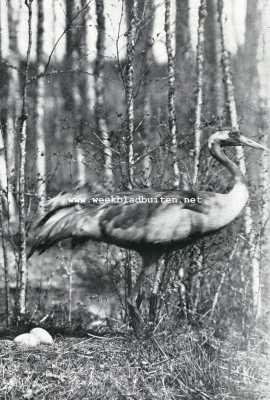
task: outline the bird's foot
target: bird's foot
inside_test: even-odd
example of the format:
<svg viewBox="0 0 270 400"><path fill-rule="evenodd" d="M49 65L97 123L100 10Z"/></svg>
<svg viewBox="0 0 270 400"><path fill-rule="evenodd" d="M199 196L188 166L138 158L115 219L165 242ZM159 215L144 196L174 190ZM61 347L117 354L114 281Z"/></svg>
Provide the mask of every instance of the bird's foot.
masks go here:
<svg viewBox="0 0 270 400"><path fill-rule="evenodd" d="M141 337L144 331L145 324L141 314L136 304L136 300L130 298L127 300L129 313L132 327L133 328L136 335L136 336Z"/></svg>

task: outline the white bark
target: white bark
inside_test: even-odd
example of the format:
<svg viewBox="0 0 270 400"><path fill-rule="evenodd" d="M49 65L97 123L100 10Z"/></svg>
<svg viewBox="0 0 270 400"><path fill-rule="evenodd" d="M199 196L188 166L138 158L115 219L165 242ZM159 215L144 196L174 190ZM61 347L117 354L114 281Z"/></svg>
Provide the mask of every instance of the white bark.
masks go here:
<svg viewBox="0 0 270 400"><path fill-rule="evenodd" d="M18 281L19 285L18 310L20 316L24 315L26 311L26 295L27 273L26 244L26 212L25 197L26 181L25 177L26 155L27 127L27 99L28 101L27 83L29 75L30 56L32 45L32 0L25 0L25 5L28 11L28 22L27 26L28 32L28 41L26 59L26 64L24 73L24 77L22 95L22 106L20 115L19 136L19 157L20 161L19 166L19 234L20 238L19 259L19 277Z"/></svg>
<svg viewBox="0 0 270 400"><path fill-rule="evenodd" d="M97 29L97 44L96 42L97 53L95 69L95 77L96 79L95 84L96 106L96 120L97 128L103 144L104 162L104 167L105 185L109 188L107 189L112 189L114 184L113 168L112 163L112 152L107 124L104 112L105 89L104 82L104 63L105 41L105 27L104 4L104 0L96 0Z"/></svg>
<svg viewBox="0 0 270 400"><path fill-rule="evenodd" d="M153 60L153 29L155 17L155 7L151 2L147 2L144 7L144 11L142 17L143 18L141 30L141 38L142 46L138 46L139 56L142 56L142 73L144 74L142 83L143 83L142 93L143 101L143 122L142 131L143 151L145 155L142 160L143 180L144 186L151 187L152 160L150 154L146 154L149 150L149 144L157 139L153 137L153 133L151 128L152 112L150 93L150 81L149 77Z"/></svg>
<svg viewBox="0 0 270 400"><path fill-rule="evenodd" d="M172 37L171 8L171 0L165 0L165 22L166 44L168 63L168 114L169 128L171 140L171 148L170 148L172 155L174 182L174 187L177 188L179 187L180 179L180 172L177 160L177 129L176 122L175 99L175 59L173 51L172 41Z"/></svg>
<svg viewBox="0 0 270 400"><path fill-rule="evenodd" d="M262 309L265 309L264 313L268 320L266 320L266 326L270 326L269 312L270 304L270 298L269 294L270 280L269 266L270 254L270 226L269 222L270 212L269 184L270 166L270 160L269 153L265 152L262 156L260 168L260 185L261 193L260 216L260 226L261 230L259 240L255 249L255 261L258 265L253 283L253 291L256 309L257 313L257 317L261 316ZM267 17L270 12L270 4L262 0L256 2L257 25L260 29L257 56L256 55L257 66L258 86L257 90L258 97L257 101L258 109L258 116L257 120L260 125L259 133L262 138L261 140L269 149L270 143L269 137L270 115L270 85L269 81L270 77L270 52L269 47L264 45L270 40L270 34L268 30L263 28L269 25Z"/></svg>
<svg viewBox="0 0 270 400"><path fill-rule="evenodd" d="M36 157L37 186L37 193L39 200L39 210L41 214L44 212L44 206L46 199L46 152L44 122L45 96L45 89L44 78L37 79L36 96L36 122L36 146L37 150ZM38 16L37 39L37 75L43 72L45 63L44 60L44 7L43 0L38 0Z"/></svg>
<svg viewBox="0 0 270 400"><path fill-rule="evenodd" d="M16 143L17 119L19 115L20 98L19 97L19 73L18 75L19 63L18 36L19 11L20 7L17 7L16 0L9 0L7 4L8 8L8 24L9 46L9 56L11 64L16 68L9 68L8 93L7 103L6 142L7 173L8 179L8 188L7 188L9 208L9 219L11 224L16 224L16 212L15 191L17 188L16 165Z"/></svg>
<svg viewBox="0 0 270 400"><path fill-rule="evenodd" d="M126 88L127 110L127 134L126 138L127 152L127 162L128 185L131 190L134 185L134 61L136 41L137 26L138 12L138 0L133 0L132 6L131 6L128 24L129 26L128 31L127 54L127 65Z"/></svg>
<svg viewBox="0 0 270 400"><path fill-rule="evenodd" d="M144 100L144 114L143 118L144 118L143 122L144 140L144 150L146 153L149 149L148 145L151 132L151 115L152 117L151 110L151 105L149 95L149 93L146 93ZM143 169L143 182L146 187L151 187L151 183L152 163L150 154L145 154L142 161Z"/></svg>
<svg viewBox="0 0 270 400"><path fill-rule="evenodd" d="M19 228L20 238L19 261L19 303L18 301L19 311L18 309L20 315L24 315L26 311L26 296L27 274L26 246L26 228L25 224L26 220L25 207L25 175L26 153L26 141L27 135L26 131L27 127L26 119L22 119L21 123L20 132L20 141L19 145L20 153L19 185Z"/></svg>
<svg viewBox="0 0 270 400"><path fill-rule="evenodd" d="M197 74L196 91L197 89L196 102L195 120L194 131L194 137L195 141L194 146L194 166L193 185L196 185L198 177L199 167L199 161L201 149L201 137L202 133L201 126L202 111L203 105L203 81L204 63L204 59L205 27L205 21L207 14L206 0L201 0L199 11L198 37L197 51L196 64L197 70Z"/></svg>
<svg viewBox="0 0 270 400"><path fill-rule="evenodd" d="M5 287L4 285L5 293L5 309L6 325L9 326L9 307L10 299L9 301L10 296L9 283L9 262L6 243L6 236L8 232L6 230L6 226L4 216L5 207L8 207L7 198L7 176L6 159L4 142L1 127L0 129L0 228L1 234L0 236L3 255L3 261L4 277Z"/></svg>
<svg viewBox="0 0 270 400"><path fill-rule="evenodd" d="M252 217L251 207L248 204L245 208L244 219L244 224L245 234L247 241L247 245L246 247L250 258L252 274L252 283L253 303L254 313L258 315L261 309L260 298L261 298L260 277L259 245L256 241L253 218ZM222 52L222 61L224 74L226 94L227 101L232 129L238 132L240 131L233 85L232 79L230 54L226 49L225 37L227 36L225 30L225 16L223 4L223 1L219 0L219 13L221 34ZM247 171L244 151L243 147L236 147L236 156L241 172L245 175ZM255 7L258 6L254 2ZM248 61L252 63L252 60Z"/></svg>
<svg viewBox="0 0 270 400"><path fill-rule="evenodd" d="M0 127L0 187L2 190L7 191L7 186L8 182L7 177L7 173L6 158L4 141L2 133L2 129Z"/></svg>
<svg viewBox="0 0 270 400"><path fill-rule="evenodd" d="M227 46L225 42L225 36L226 38L225 29L225 21L226 17L224 12L223 1L219 1L219 14L221 34L222 50L222 63L223 67L224 81L226 93L226 98L228 106L229 114L231 125L232 130L239 132L240 130L238 119L238 115L237 110L231 71L231 65L230 54L227 50ZM245 225L245 234L249 242L249 248L253 250L254 244L252 229L253 224L252 219L251 209L248 204L245 209L244 219ZM236 146L236 155L239 166L242 173L246 176L246 163L245 159L244 150L242 146Z"/></svg>

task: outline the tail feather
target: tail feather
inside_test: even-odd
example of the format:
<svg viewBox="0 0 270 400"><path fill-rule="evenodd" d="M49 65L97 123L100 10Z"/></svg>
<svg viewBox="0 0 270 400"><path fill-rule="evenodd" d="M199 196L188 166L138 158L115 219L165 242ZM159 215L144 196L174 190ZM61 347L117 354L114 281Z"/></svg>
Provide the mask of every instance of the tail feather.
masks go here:
<svg viewBox="0 0 270 400"><path fill-rule="evenodd" d="M39 223L34 229L31 242L31 248L28 254L28 259L36 251L42 253L54 244L61 240L67 239L72 236L72 218L70 218L74 211L74 207L70 207L59 210L47 218L44 217L43 221L39 221Z"/></svg>
<svg viewBox="0 0 270 400"><path fill-rule="evenodd" d="M58 195L51 199L47 201L45 205L46 213L46 214L36 221L34 228L36 229L44 225L48 220L52 218L53 215L57 214L60 210L64 209L68 209L77 204L82 204L86 203L89 197L89 194L85 193L78 193L74 194L66 193L59 193Z"/></svg>
<svg viewBox="0 0 270 400"><path fill-rule="evenodd" d="M100 235L100 231L98 217L96 214L96 208L81 206L77 204L53 211L52 209L50 216L46 215L44 217L34 229L31 242L31 248L28 254L28 259L35 251L42 253L53 245L60 241L70 238L74 240L74 243L82 240L86 240L86 238L98 240Z"/></svg>
<svg viewBox="0 0 270 400"><path fill-rule="evenodd" d="M71 193L61 193L48 201L45 206L46 212L34 225L32 229L32 234L29 240L31 248L28 254L28 259L35 251L42 253L50 247L60 241L70 238L75 242L80 242L88 239L100 240L101 234L99 224L99 211L106 209L107 205L94 203L96 202L91 203L91 193L87 185Z"/></svg>

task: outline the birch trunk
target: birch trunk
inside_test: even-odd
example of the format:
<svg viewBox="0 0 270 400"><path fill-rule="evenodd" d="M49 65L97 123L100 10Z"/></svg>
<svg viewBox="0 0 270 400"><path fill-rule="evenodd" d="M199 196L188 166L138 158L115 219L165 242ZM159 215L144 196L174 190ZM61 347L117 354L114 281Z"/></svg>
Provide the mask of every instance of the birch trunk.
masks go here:
<svg viewBox="0 0 270 400"><path fill-rule="evenodd" d="M154 143L156 138L152 138L151 125L152 114L152 110L150 94L150 87L149 76L151 68L153 61L153 52L152 47L153 43L152 38L155 14L155 9L152 2L148 2L145 6L145 10L143 14L144 18L142 22L144 26L141 29L141 37L140 41L143 41L142 57L142 70L144 75L143 78L142 99L143 105L143 125L142 136L145 156L144 156L142 161L143 179L143 184L147 187L151 187L152 160L150 154L146 154L149 150L149 144L154 141Z"/></svg>
<svg viewBox="0 0 270 400"><path fill-rule="evenodd" d="M245 116L245 120L252 132L255 127L256 131L259 127L260 142L264 141L267 146L267 101L264 105L265 96L260 94L262 94L261 85L264 84L260 74L260 70L264 63L263 59L264 57L263 53L261 32L262 16L262 1L254 2L248 0L247 5L245 43L244 49L245 81L246 98L245 105L250 112ZM254 315L257 319L261 314L262 305L261 298L261 258L262 242L264 235L260 238L256 238L255 233L252 232L254 242L251 256L252 274L252 285L253 307ZM261 208L257 214L258 220L258 229L263 233L266 222L265 207L268 204L266 191L268 186L266 177L268 173L267 158L266 154L262 154L260 165L260 171L259 175L261 194L261 199L260 203ZM258 176L258 171L256 171L254 177L257 182ZM254 112L255 114L255 121L256 125L254 128Z"/></svg>
<svg viewBox="0 0 270 400"><path fill-rule="evenodd" d="M77 141L76 146L76 151L77 171L77 180L80 186L81 186L85 185L87 181L86 174L86 170L84 153L81 142L79 141Z"/></svg>
<svg viewBox="0 0 270 400"><path fill-rule="evenodd" d="M96 124L98 132L101 138L103 144L104 158L104 168L105 184L108 189L112 189L114 185L114 181L112 159L112 152L107 124L106 119L104 113L105 106L104 105L105 96L104 73L104 63L105 41L105 27L104 4L104 0L96 0L97 31L97 39L96 46L97 52L95 68L95 87L96 109Z"/></svg>
<svg viewBox="0 0 270 400"><path fill-rule="evenodd" d="M85 110L88 108L89 104L88 98L86 94L88 89L88 81L84 74L72 75L73 87L72 93L74 109L73 111L74 117L73 117L76 124L76 131L74 139L75 148L76 172L77 183L81 186L85 185L86 181L86 167L83 147L84 139L84 122L86 118ZM85 72L89 69L86 61L85 63L85 52L87 48L86 44L87 26L87 21L86 0L77 0L75 3L75 7L86 10L81 12L79 19L80 29L75 30L73 37L73 42L74 52L72 58L72 68L82 68Z"/></svg>
<svg viewBox="0 0 270 400"><path fill-rule="evenodd" d="M246 36L245 57L249 67L247 71L246 81L249 82L249 94L252 94L252 110L255 110L256 117L255 119L260 141L269 147L270 143L269 139L270 115L270 86L269 82L270 54L269 48L265 45L270 39L269 29L264 29L269 26L267 17L270 12L270 5L262 0L255 2L248 0L247 5L246 28ZM255 242L252 261L253 295L253 304L256 318L263 317L267 319L263 323L269 330L270 322L269 316L270 298L269 294L270 278L269 270L270 250L269 234L270 232L269 223L270 207L269 190L270 160L268 152L264 152L261 157L259 174L260 184L259 188L261 196L258 208L259 210L259 236ZM258 176L254 177L257 181Z"/></svg>
<svg viewBox="0 0 270 400"><path fill-rule="evenodd" d="M74 37L73 28L74 30L73 21L75 6L75 0L65 0L66 6L66 18L65 22L66 28L66 35L65 58L65 67L68 71L72 71L74 67L75 42ZM75 109L73 92L74 88L74 74L71 72L69 76L69 85L66 85L63 87L64 91L63 95L65 103L65 110L73 120L75 113Z"/></svg>
<svg viewBox="0 0 270 400"><path fill-rule="evenodd" d="M84 12L82 15L82 32L80 40L81 40L81 44L80 49L84 50L84 54L82 54L83 64L83 70L87 72L85 83L84 87L81 88L81 97L85 103L85 107L86 117L93 113L93 110L95 105L95 101L94 76L93 69L90 57L90 51L88 48L88 34L89 24L88 22L90 17L88 12ZM87 0L81 0L81 6L84 10L87 5Z"/></svg>
<svg viewBox="0 0 270 400"><path fill-rule="evenodd" d="M75 113L74 118L76 122L76 127L79 131L78 137L74 139L75 145L75 149L76 155L75 153L77 168L77 181L80 186L83 186L86 182L86 175L85 160L83 148L83 121L79 120L79 116L81 117L83 108L86 104L83 104L82 92L79 85L78 79L74 79L74 83L72 95L73 95L73 102L75 109Z"/></svg>
<svg viewBox="0 0 270 400"><path fill-rule="evenodd" d="M16 0L8 0L7 4L8 8L8 25L9 47L9 56L11 64L16 68L9 68L8 94L7 103L6 143L7 166L8 174L8 187L9 219L11 224L16 223L16 213L15 192L17 188L16 165L16 139L15 141L17 127L16 123L19 113L19 106L20 102L19 95L20 88L18 71L19 67L19 56L17 30L18 32L19 14L18 8L16 5Z"/></svg>
<svg viewBox="0 0 270 400"><path fill-rule="evenodd" d="M176 122L175 99L175 60L172 42L173 33L172 33L171 10L171 0L165 0L165 22L166 44L167 53L168 61L168 117L171 145L170 149L172 154L173 176L173 184L175 188L179 188L180 178L180 173L178 164L177 159L177 129Z"/></svg>
<svg viewBox="0 0 270 400"><path fill-rule="evenodd" d="M20 135L19 144L20 166L19 171L19 233L20 237L19 258L19 275L18 279L19 285L19 291L18 310L20 316L24 315L26 311L26 297L27 275L26 243L26 216L25 193L25 176L26 154L27 124L27 120L25 112L25 108L22 113L19 130L19 137Z"/></svg>
<svg viewBox="0 0 270 400"><path fill-rule="evenodd" d="M81 13L80 20L81 29L78 32L77 43L76 47L78 59L78 63L82 70L87 72L87 75L83 74L77 76L77 82L78 89L76 105L76 116L80 118L78 122L79 128L79 134L76 143L77 178L77 181L82 185L86 184L87 180L86 161L85 157L84 142L85 137L84 128L84 124L89 118L89 114L94 118L92 109L94 105L94 98L93 94L94 88L94 84L93 71L89 57L88 42L87 38L88 36L88 28L89 14L87 10L87 0L81 0L80 3L81 9L86 10Z"/></svg>
<svg viewBox="0 0 270 400"><path fill-rule="evenodd" d="M226 48L225 16L223 4L223 0L219 0L218 9L220 28L221 35L222 55L222 60L224 79L226 99L228 107L229 118L231 123L232 130L239 132L240 130L238 121L238 117L231 70L231 58L229 53ZM256 309L259 289L259 273L258 264L256 261L256 250L254 229L251 208L249 204L245 207L244 216L244 230L247 241L247 248L251 264L252 272L253 300L254 309ZM247 172L244 151L243 147L237 145L236 150L236 157L241 171L244 176Z"/></svg>
<svg viewBox="0 0 270 400"><path fill-rule="evenodd" d="M35 126L36 126L36 146L37 150L36 157L37 186L37 193L39 200L39 210L41 214L44 212L44 207L46 199L46 152L44 124L45 94L44 78L37 79L35 112L36 116ZM36 60L37 74L41 74L43 72L45 63L44 56L44 5L43 0L38 0L38 8L37 43L37 58Z"/></svg>
<svg viewBox="0 0 270 400"><path fill-rule="evenodd" d="M144 186L148 188L151 187L152 183L151 177L152 173L152 162L150 154L146 154L149 149L149 144L151 136L151 122L152 110L149 91L148 93L145 93L144 102L144 106L143 110L144 114L143 119L143 132L144 152L145 154L142 161L143 177L143 182Z"/></svg>
<svg viewBox="0 0 270 400"><path fill-rule="evenodd" d="M26 155L27 127L27 96L28 98L27 83L29 74L30 56L32 44L32 0L25 0L25 5L28 10L28 42L23 86L22 97L22 105L19 128L19 202L19 234L20 238L19 259L19 289L18 308L19 316L25 315L26 309L26 295L27 273L26 244L26 212L25 197L26 181L25 177Z"/></svg>
<svg viewBox="0 0 270 400"><path fill-rule="evenodd" d="M255 312L255 316L258 318L263 316L265 318L267 315L266 325L269 330L270 324L269 312L270 306L270 297L269 293L270 281L269 265L270 257L270 239L269 241L270 231L269 223L270 209L269 189L270 163L269 156L266 152L262 155L260 176L261 198L260 230L260 234L257 241L254 253L253 265L253 300ZM264 96L260 96L259 116L262 117L260 131L262 137L262 142L269 147L270 143L268 135L270 124L270 101L269 97L263 101Z"/></svg>
<svg viewBox="0 0 270 400"><path fill-rule="evenodd" d="M206 0L201 0L199 11L198 36L197 50L196 65L197 72L196 77L196 91L197 89L196 98L195 125L194 126L194 166L193 185L196 185L198 177L199 169L199 163L201 148L201 123L203 104L203 81L204 63L205 29L205 23L207 12Z"/></svg>
<svg viewBox="0 0 270 400"><path fill-rule="evenodd" d="M138 18L138 0L133 0L129 12L127 44L127 56L126 79L126 89L127 111L127 133L126 138L127 156L126 160L127 170L127 175L128 181L127 185L130 190L134 187L134 88L134 61L135 55L137 30Z"/></svg>
<svg viewBox="0 0 270 400"><path fill-rule="evenodd" d="M229 117L231 124L232 130L239 132L240 128L239 127L237 110L231 71L231 64L230 53L226 50L225 35L225 17L223 4L223 0L219 0L219 18L221 35L222 53L222 60L226 98L228 107ZM246 206L245 211L245 233L248 239L251 240L252 222L251 210L249 206ZM246 172L246 165L244 152L243 147L237 145L236 150L236 155L239 166L241 171L245 176ZM253 249L253 246L249 247Z"/></svg>
<svg viewBox="0 0 270 400"><path fill-rule="evenodd" d="M3 255L4 282L5 310L5 315L6 325L9 326L9 321L10 311L9 307L10 301L9 274L9 262L6 242L7 234L4 218L4 214L5 208L8 208L7 198L5 192L7 188L7 176L6 157L3 137L2 133L2 129L0 127L0 218L1 244Z"/></svg>

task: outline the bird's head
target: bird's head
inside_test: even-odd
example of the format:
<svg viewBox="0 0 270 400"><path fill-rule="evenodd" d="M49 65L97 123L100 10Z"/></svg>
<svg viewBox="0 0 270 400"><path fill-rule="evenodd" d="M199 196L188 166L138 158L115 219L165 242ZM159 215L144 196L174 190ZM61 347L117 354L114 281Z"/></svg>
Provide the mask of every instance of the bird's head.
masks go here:
<svg viewBox="0 0 270 400"><path fill-rule="evenodd" d="M247 146L267 151L270 151L267 147L258 143L251 139L246 137L243 135L238 131L224 130L219 130L221 131L217 131L209 137L208 142L208 146L210 150L212 149L215 144L218 144L223 147L228 146Z"/></svg>

